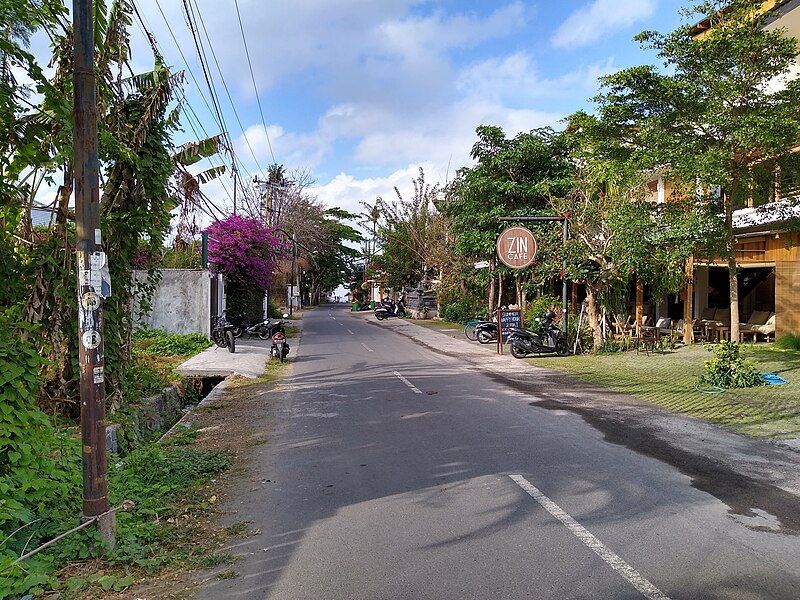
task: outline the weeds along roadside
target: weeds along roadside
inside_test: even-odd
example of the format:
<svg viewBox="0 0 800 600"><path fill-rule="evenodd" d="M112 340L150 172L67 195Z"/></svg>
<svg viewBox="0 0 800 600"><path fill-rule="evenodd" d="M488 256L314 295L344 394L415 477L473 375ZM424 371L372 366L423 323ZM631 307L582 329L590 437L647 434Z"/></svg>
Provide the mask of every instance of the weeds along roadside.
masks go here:
<svg viewBox="0 0 800 600"><path fill-rule="evenodd" d="M213 479L229 467L231 459L226 450L209 450L197 444L195 432L184 432L165 444L147 443L130 451L124 458L109 454L109 490L112 507L128 499L136 504L130 512L117 512L117 546L100 561L98 542L91 528L74 534L18 565L10 566L17 557L77 525L81 509L81 460L79 430L75 423L54 421L35 406L36 374L39 359L35 349L19 343L19 337L0 332L0 376L3 382L0 402L0 530L0 599L13 598L28 593L45 597L50 592L60 592L60 598L87 598L104 591L120 590L170 564L180 562L184 567L202 566L217 559L207 552L205 543L215 537L200 523L214 511ZM172 371L177 364L211 343L202 336L180 336L147 331L134 336L134 361L127 367L125 391L120 405L110 419L122 422L141 399L176 381L188 388Z"/></svg>

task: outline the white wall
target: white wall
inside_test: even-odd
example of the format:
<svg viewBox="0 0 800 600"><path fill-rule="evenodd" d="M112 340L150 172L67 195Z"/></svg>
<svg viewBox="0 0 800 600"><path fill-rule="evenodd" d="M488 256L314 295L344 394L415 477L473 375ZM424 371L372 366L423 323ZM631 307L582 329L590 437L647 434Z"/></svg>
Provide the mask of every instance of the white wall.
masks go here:
<svg viewBox="0 0 800 600"><path fill-rule="evenodd" d="M160 282L151 301L152 310L149 315L141 316L138 304L135 299L133 311L134 320L151 328L177 333L199 333L210 336L210 277L207 270L172 269L162 269ZM135 275L138 281L145 281L147 274L143 271L136 271Z"/></svg>

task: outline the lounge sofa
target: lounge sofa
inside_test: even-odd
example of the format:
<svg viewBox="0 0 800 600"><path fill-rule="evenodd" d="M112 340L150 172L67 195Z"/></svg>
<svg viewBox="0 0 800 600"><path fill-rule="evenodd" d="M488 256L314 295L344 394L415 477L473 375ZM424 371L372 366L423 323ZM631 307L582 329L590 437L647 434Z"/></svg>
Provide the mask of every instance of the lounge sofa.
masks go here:
<svg viewBox="0 0 800 600"><path fill-rule="evenodd" d="M744 341L748 336L752 336L753 341L758 341L758 336L761 335L769 342L772 337L774 340L776 315L768 311L754 311L745 323L740 323L740 341Z"/></svg>

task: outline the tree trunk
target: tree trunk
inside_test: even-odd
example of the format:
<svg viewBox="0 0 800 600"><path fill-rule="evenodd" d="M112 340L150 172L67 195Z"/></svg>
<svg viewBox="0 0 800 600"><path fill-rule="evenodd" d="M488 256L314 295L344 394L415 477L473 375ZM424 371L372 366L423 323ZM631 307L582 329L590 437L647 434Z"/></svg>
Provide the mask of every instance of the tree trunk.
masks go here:
<svg viewBox="0 0 800 600"><path fill-rule="evenodd" d="M644 314L644 284L642 280L637 277L636 284L635 314L636 334L640 335Z"/></svg>
<svg viewBox="0 0 800 600"><path fill-rule="evenodd" d="M516 304L522 311L523 307L522 296L521 285L519 275L515 276L516 296Z"/></svg>
<svg viewBox="0 0 800 600"><path fill-rule="evenodd" d="M490 317L494 310L495 285L495 278L492 274L490 282L488 296L488 307Z"/></svg>
<svg viewBox="0 0 800 600"><path fill-rule="evenodd" d="M693 315L694 287L694 257L690 256L686 262L685 268L686 284L684 292L684 306L683 317L684 323L682 332L683 336L684 344L688 345L694 343Z"/></svg>
<svg viewBox="0 0 800 600"><path fill-rule="evenodd" d="M498 274L498 291L497 306L498 308L502 307L503 303L503 276Z"/></svg>
<svg viewBox="0 0 800 600"><path fill-rule="evenodd" d="M730 340L738 342L740 337L739 324L738 272L738 266L735 252L736 248L736 242L733 230L733 224L732 219L734 194L737 188L735 181L730 194L724 193L725 217L725 221L728 238L728 263L730 294Z"/></svg>
<svg viewBox="0 0 800 600"><path fill-rule="evenodd" d="M594 350L596 351L603 346L603 336L598 311L597 301L598 295L598 289L592 284L586 283L587 305L587 316L588 322L593 334Z"/></svg>

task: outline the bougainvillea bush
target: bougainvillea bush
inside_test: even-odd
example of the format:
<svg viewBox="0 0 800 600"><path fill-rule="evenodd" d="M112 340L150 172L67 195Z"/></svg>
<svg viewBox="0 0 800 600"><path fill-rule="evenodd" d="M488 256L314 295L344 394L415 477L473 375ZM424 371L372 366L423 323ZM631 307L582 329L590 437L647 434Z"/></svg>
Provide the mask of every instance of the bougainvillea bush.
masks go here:
<svg viewBox="0 0 800 600"><path fill-rule="evenodd" d="M283 243L274 232L257 220L236 215L232 215L210 226L207 230L209 234L208 251L209 265L212 272L224 275L227 283L243 285L266 289L272 281L272 275L277 259L284 251Z"/></svg>
<svg viewBox="0 0 800 600"><path fill-rule="evenodd" d="M218 222L208 228L209 238L208 249L209 267L213 273L222 274L225 279L227 314L229 319L233 322L253 323L263 318L263 302L266 291L271 283L276 261L285 251L284 246L273 230L256 220L235 215L231 215L224 220Z"/></svg>

